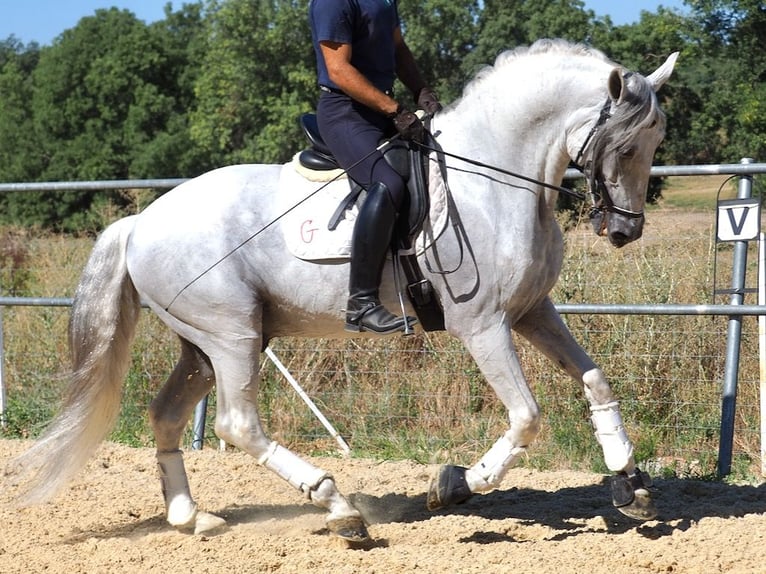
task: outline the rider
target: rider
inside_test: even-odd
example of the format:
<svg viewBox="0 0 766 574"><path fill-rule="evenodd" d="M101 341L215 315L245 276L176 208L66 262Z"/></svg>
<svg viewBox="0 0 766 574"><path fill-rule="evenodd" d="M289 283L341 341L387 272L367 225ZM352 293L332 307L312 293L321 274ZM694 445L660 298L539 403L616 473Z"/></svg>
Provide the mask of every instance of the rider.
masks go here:
<svg viewBox="0 0 766 574"><path fill-rule="evenodd" d="M341 167L347 170L350 177L367 190L367 197L360 209L352 235L348 302L346 308L346 330L372 332L382 334L404 331L415 319L395 316L380 303L379 292L382 271L398 213L406 194L405 184L401 176L384 160L381 152L376 150L382 139L397 134L406 139L422 138L423 125L416 115L394 99L393 87L396 76L411 91L418 106L430 115L442 108L434 92L425 85L413 56L403 39L396 0L310 0L309 19L316 56L320 96L317 108L318 127L323 138Z"/></svg>

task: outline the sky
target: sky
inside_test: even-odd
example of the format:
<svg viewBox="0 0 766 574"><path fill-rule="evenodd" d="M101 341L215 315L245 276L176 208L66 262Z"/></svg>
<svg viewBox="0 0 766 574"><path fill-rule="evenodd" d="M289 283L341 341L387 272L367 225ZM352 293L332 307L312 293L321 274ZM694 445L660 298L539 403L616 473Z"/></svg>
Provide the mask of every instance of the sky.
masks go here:
<svg viewBox="0 0 766 574"><path fill-rule="evenodd" d="M0 41L13 35L25 44L34 41L42 45L48 45L65 30L74 27L82 17L92 15L97 9L115 6L132 12L141 20L150 23L164 18L164 7L169 0L0 0ZM599 16L609 15L616 25L638 22L642 10L654 12L659 5L681 11L685 10L682 0L665 0L660 2L647 0L584 0L585 7L592 10ZM172 1L173 9L178 10L184 1Z"/></svg>

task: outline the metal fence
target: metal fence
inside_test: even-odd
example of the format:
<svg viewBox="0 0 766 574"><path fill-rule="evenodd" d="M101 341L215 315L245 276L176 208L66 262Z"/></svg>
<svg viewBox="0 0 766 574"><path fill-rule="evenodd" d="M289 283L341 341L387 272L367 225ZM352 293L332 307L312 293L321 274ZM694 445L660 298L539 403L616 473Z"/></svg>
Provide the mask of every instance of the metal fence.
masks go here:
<svg viewBox="0 0 766 574"><path fill-rule="evenodd" d="M643 409L668 410L669 416L656 424L669 427L662 432L671 445L662 451L664 459L683 458L688 466L700 457L712 457L720 446L721 421L731 425L733 453L758 458L760 407L756 390L760 384L755 347L758 329L755 321L748 318L762 314L765 308L743 300L716 305L709 299L692 303L674 302L664 294L655 302L642 297L617 303L564 303L557 305L578 339L591 351L589 343L596 342L592 355L612 377L628 418ZM455 399L438 390L459 379L466 389L468 405L489 400L484 391L473 388L477 377L464 350L441 341L420 343L415 348L390 350L386 345L371 349L351 343L314 342L309 345L280 340L275 350L339 429L351 428L353 419L365 416L376 417L369 427L402 428L404 434L415 434L414 427L430 428L430 411L443 420L444 412L412 405L416 403L439 404ZM27 378L49 377L47 401L55 402L66 355L64 338L69 296L39 297L0 297L0 409L0 414L7 410L10 394L22 392ZM520 352L529 363L543 412L582 408L581 389L573 389L568 379L549 368L535 366L532 354L522 344ZM174 364L175 352L171 339L139 341L139 356L128 384L141 385L141 378L161 383ZM322 429L297 412L305 408L298 400L288 408L293 420L285 422L267 384L264 418L275 427L282 442L321 441ZM0 192L172 188L184 179L0 184ZM339 376L359 379L359 372L349 373L349 365L360 365L379 381L380 390L366 402L382 407L369 415L350 409L341 395L350 389L336 384ZM737 175L745 177L766 172L766 164L747 162L712 166L668 166L652 168L652 176ZM40 316L26 321L35 324L23 345L15 341L13 357L5 357L3 308L22 309ZM731 349L726 342L732 320L743 323L744 355L750 366L737 371L731 388ZM403 397L398 378L416 382L423 377L420 359L435 353L448 357L438 371L428 371L431 381L420 390ZM653 329L664 332L672 344L661 349L631 349L632 336ZM595 292L589 281L598 281L598 277L576 279L567 281L555 295L557 300L572 300L570 291ZM410 370L393 373L386 368L390 352L409 354L411 358L400 362L417 365ZM480 451L491 443L496 435L478 423L472 447ZM674 379L672 362L699 364L699 377L694 380L686 374ZM587 231L568 238L578 253L595 249ZM691 344L704 330L720 340L713 350ZM721 406L717 420L699 416L700 402ZM424 450L436 448L457 449L455 445L446 445L426 435ZM657 381L658 363L670 363L670 380ZM636 294L617 283L612 286L599 285L601 292L623 290L623 298ZM53 350L37 351L35 343L57 338ZM384 353L383 361L360 362L359 356ZM635 265L654 265L640 253L649 247L640 247ZM685 434L710 438L691 445L683 439ZM696 389L687 396L665 396L687 387ZM292 357L309 352L312 360L292 361ZM721 264L717 271L730 279L728 264ZM561 456L557 451L535 453L543 458ZM666 388L665 395L655 396L647 389ZM503 413L497 412L493 423L503 425ZM738 386L747 390L736 404ZM355 387L354 393L372 393L368 388ZM163 356L158 360L145 358L158 351ZM279 383L278 372L264 374ZM542 434L558 432L552 423ZM455 422L472 414L455 413ZM142 417L143 403L132 415ZM612 334L617 328L622 333L618 340ZM709 260L688 265L711 265ZM708 233L712 251L718 250ZM563 275L582 272L565 269ZM164 372L149 372L159 365ZM579 177L572 170L566 177ZM699 235L688 241L700 241Z"/></svg>

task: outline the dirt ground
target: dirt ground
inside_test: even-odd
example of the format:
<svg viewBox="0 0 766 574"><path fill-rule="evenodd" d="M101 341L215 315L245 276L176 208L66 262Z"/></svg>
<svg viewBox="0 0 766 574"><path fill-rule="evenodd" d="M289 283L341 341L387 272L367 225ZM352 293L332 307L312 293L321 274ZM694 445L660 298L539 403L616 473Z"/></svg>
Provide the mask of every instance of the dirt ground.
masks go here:
<svg viewBox="0 0 766 574"><path fill-rule="evenodd" d="M657 520L637 524L611 508L609 492L602 475L569 472L555 473L513 468L498 491L474 498L450 511L431 513L424 508L428 480L435 467L408 462L324 458L313 460L334 474L339 485L365 515L373 541L353 547L326 534L323 514L248 456L238 452L199 451L185 453L193 492L201 508L226 518L227 527L206 536L181 533L166 525L153 451L105 443L88 466L53 503L29 508L15 508L9 489L0 490L0 573L15 573L210 573L269 572L292 573L499 573L504 572L549 573L766 573L766 487L674 479L655 481L655 496L660 514ZM0 461L22 452L25 442L0 440Z"/></svg>

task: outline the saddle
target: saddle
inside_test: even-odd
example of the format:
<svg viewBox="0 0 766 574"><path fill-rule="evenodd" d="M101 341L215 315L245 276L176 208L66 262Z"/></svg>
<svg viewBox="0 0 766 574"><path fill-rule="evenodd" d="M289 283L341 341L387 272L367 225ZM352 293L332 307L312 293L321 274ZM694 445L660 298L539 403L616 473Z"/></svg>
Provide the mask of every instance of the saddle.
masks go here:
<svg viewBox="0 0 766 574"><path fill-rule="evenodd" d="M430 207L428 188L428 158L420 148L402 140L395 140L382 150L385 159L406 182L408 193L400 212L397 228L392 239L393 251L403 270L407 281L407 294L422 327L426 331L444 330L444 318L442 309L434 294L431 282L423 277L413 246L415 239L421 231ZM307 113L300 116L300 124L309 144L298 156L299 164L308 169L318 171L336 170L340 168L332 153L320 135L315 114ZM351 190L339 204L328 224L328 230L334 230L346 211L356 203L364 201L364 188L349 177Z"/></svg>

